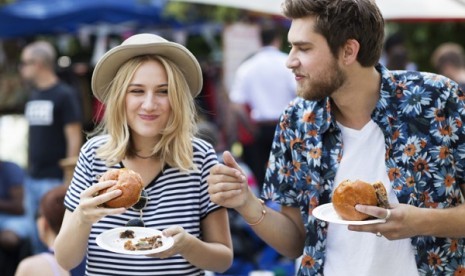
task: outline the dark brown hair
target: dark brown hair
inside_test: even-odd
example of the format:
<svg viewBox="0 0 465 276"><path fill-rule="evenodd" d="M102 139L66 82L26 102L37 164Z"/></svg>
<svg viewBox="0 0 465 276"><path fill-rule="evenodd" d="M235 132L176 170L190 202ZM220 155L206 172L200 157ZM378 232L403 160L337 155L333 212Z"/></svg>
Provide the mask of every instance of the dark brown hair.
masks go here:
<svg viewBox="0 0 465 276"><path fill-rule="evenodd" d="M325 37L332 53L336 58L338 52L350 38L358 41L360 45L360 49L356 60L364 67L373 66L377 64L382 52L384 37L384 20L379 9L373 0L286 0L283 4L283 12L285 16L291 19L296 19L311 16L316 18L315 31Z"/></svg>
<svg viewBox="0 0 465 276"><path fill-rule="evenodd" d="M58 234L62 224L63 218L65 211L64 200L67 189L67 185L61 185L54 188L47 192L41 200L40 207L40 213L46 220L49 225L56 234Z"/></svg>

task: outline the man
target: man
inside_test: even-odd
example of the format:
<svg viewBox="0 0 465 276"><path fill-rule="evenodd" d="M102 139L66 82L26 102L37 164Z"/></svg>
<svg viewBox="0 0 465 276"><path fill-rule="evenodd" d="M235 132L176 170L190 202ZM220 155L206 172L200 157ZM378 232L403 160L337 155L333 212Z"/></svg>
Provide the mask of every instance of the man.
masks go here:
<svg viewBox="0 0 465 276"><path fill-rule="evenodd" d="M277 212L265 207L248 189L243 174L230 154L224 153L225 164L213 167L208 181L212 201L239 212L261 238L284 255L291 257L303 256L298 275L438 275L459 274L464 268L465 205L463 201L465 137L463 93L455 82L438 75L409 71L390 71L377 63L382 49L384 24L382 16L374 1L368 0L285 0L283 6L285 15L293 20L287 37L292 47L287 64L294 73L300 98L284 111L274 138L263 194L266 199L273 199L281 203L281 211ZM357 210L377 218L387 219L385 223L346 226L316 219L311 212L318 206L330 202L333 189L345 179L360 179L367 182L382 181L388 191L391 209L358 205Z"/></svg>
<svg viewBox="0 0 465 276"><path fill-rule="evenodd" d="M439 73L457 82L460 86L463 91L465 88L465 54L463 48L459 44L448 42L440 45L434 52L432 56L432 63Z"/></svg>
<svg viewBox="0 0 465 276"><path fill-rule="evenodd" d="M280 51L282 43L282 34L279 27L273 26L262 26L260 32L262 44L262 48L250 58L243 62L236 72L232 88L229 95L234 108L241 118L248 118L245 120L245 129L251 130L254 137L252 142L248 144L243 143L243 160L252 170L255 176L260 190L264 180L266 165L271 147L273 134L282 111L296 95L296 85L292 74L286 67L285 63L287 58L286 54Z"/></svg>
<svg viewBox="0 0 465 276"><path fill-rule="evenodd" d="M28 171L28 179L26 183L26 202L27 214L31 221L31 225L35 225L34 218L42 196L49 190L63 183L63 172L59 164L60 160L77 156L82 142L82 130L81 110L76 92L69 86L61 81L56 74L55 69L56 54L52 45L44 41L38 41L26 46L21 53L20 73L23 79L33 87L25 108L25 115L29 124ZM34 252L37 253L46 249L41 245L36 230L33 239Z"/></svg>

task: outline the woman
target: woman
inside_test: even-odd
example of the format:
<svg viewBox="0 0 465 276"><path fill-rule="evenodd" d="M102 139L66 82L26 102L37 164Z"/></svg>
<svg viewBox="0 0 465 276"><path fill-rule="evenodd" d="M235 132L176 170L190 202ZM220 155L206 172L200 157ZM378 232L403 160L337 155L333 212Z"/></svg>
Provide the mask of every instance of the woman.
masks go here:
<svg viewBox="0 0 465 276"><path fill-rule="evenodd" d="M211 202L208 196L206 178L211 167L217 163L216 155L211 145L194 137L195 121L195 107L193 98L200 92L202 84L201 69L196 59L185 47L151 34L139 34L131 37L105 54L96 65L92 79L93 94L106 105L104 118L99 129L106 134L93 137L82 148L73 179L65 199L66 210L62 228L55 242L56 258L66 270L78 265L87 253L86 275L203 275L205 270L223 272L231 265L233 256L227 211ZM173 237L174 245L166 251L148 256L116 254L102 249L96 245L95 238L103 231L123 226L131 219L138 219L140 215L138 210L119 208L102 208L101 204L121 194L119 190L94 196L100 190L114 185L115 181L98 182L98 177L108 169L123 167L134 170L141 175L149 200L142 213L142 220L146 227L163 230L164 235Z"/></svg>

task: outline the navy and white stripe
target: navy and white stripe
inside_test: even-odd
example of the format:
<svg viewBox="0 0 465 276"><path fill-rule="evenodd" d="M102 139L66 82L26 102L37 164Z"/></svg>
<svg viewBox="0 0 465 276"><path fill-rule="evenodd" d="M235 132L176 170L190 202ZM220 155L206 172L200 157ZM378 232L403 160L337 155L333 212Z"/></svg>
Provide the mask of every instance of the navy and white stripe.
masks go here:
<svg viewBox="0 0 465 276"><path fill-rule="evenodd" d="M143 217L146 227L162 230L175 225L179 225L193 235L201 239L202 235L200 227L200 221L213 211L221 207L211 202L207 191L208 185L206 181L210 168L218 162L216 154L211 145L200 139L194 138L193 143L194 154L193 159L199 171L185 173L181 173L178 169L167 167L145 188L150 198L147 206L143 210ZM125 255L109 252L97 246L95 239L103 231L118 227L124 226L129 219L139 218L140 212L133 210L127 210L124 214L105 217L93 225L88 244L86 275L204 275L203 271L193 266L179 255L164 260L135 255ZM65 206L72 211L78 206L80 193L98 181L98 177L109 169L103 160L96 157L96 151L106 140L107 136L99 136L91 139L82 147L73 178L65 199ZM112 168L120 168L123 164L117 164Z"/></svg>

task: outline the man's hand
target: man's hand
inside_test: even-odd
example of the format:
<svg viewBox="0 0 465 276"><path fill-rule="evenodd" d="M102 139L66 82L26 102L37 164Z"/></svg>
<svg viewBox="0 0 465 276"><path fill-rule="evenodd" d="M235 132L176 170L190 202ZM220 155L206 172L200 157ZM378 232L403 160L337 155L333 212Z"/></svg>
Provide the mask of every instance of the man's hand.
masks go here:
<svg viewBox="0 0 465 276"><path fill-rule="evenodd" d="M224 164L219 164L215 166L210 170L210 174L207 179L209 186L208 191L211 197L211 201L219 205L229 208L237 208L243 206L245 203L249 194L249 189L246 176L244 172L237 163L231 153L226 150L223 155Z"/></svg>

